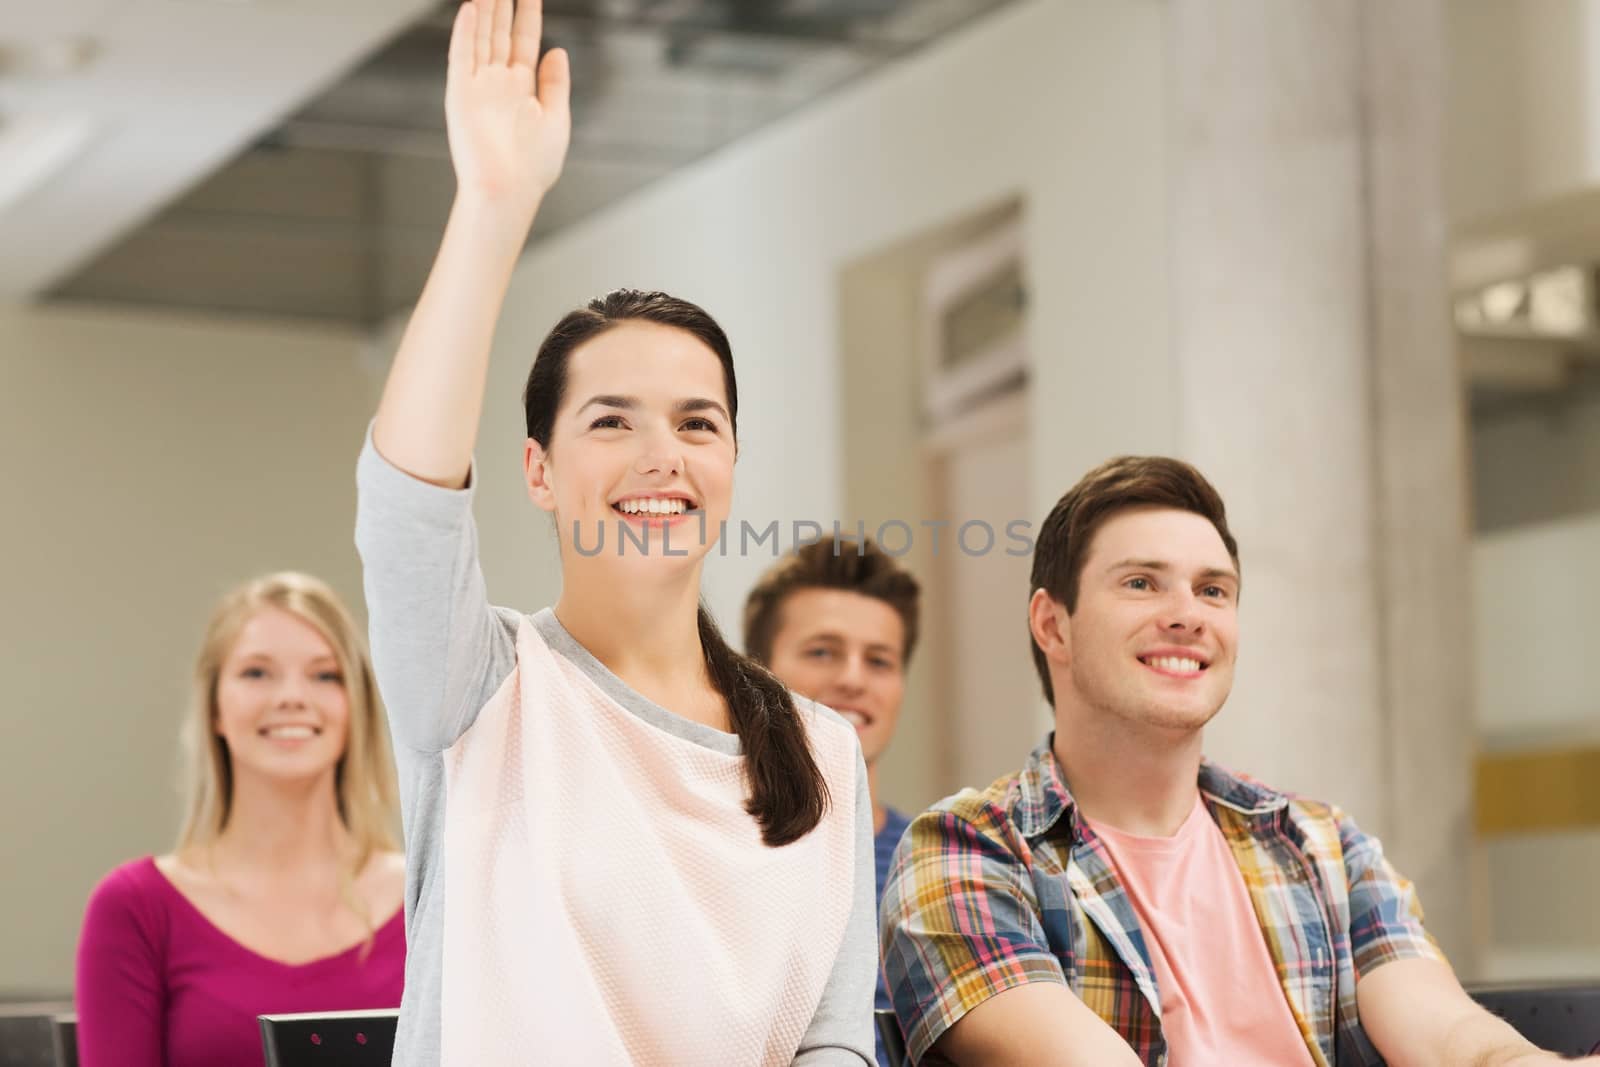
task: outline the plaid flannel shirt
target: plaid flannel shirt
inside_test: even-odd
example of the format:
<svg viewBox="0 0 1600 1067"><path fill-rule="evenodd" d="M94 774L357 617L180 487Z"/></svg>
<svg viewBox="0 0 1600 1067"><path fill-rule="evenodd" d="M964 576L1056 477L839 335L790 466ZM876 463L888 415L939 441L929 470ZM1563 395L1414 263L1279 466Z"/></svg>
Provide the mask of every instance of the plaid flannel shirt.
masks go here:
<svg viewBox="0 0 1600 1067"><path fill-rule="evenodd" d="M1125 1039L1148 1067L1166 1065L1155 975L1133 906L1103 845L1080 820L1052 751L1053 734L1038 746L1021 772L1001 778L982 792L968 789L915 818L897 850L880 909L885 979L913 1061L918 1061L966 1013L995 994L1036 980L1064 984ZM1318 1067L1365 1067L1383 1062L1357 1020L1356 977L1392 959L1443 957L1424 925L1415 890L1387 862L1378 843L1337 808L1276 792L1206 761L1198 776L1202 798L1237 859L1287 1001Z"/></svg>

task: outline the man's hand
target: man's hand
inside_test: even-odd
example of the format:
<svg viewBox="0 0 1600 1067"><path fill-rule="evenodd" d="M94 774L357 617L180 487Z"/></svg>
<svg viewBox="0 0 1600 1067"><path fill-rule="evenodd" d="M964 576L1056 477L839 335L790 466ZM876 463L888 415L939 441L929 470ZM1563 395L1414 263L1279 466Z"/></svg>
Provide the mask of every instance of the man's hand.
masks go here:
<svg viewBox="0 0 1600 1067"><path fill-rule="evenodd" d="M1570 1062L1553 1053L1540 1051L1506 1023L1470 999L1447 964L1433 959L1404 959L1385 963L1359 978L1357 985L1358 1012L1362 1026L1386 1061L1394 1067L1533 1067L1572 1062L1600 1065L1600 1056Z"/></svg>

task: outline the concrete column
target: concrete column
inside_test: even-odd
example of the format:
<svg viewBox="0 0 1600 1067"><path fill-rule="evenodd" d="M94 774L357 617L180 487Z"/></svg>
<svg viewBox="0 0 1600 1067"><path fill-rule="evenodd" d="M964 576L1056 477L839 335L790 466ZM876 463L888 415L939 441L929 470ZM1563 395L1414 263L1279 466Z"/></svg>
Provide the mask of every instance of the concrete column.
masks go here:
<svg viewBox="0 0 1600 1067"><path fill-rule="evenodd" d="M1179 449L1219 484L1241 547L1244 582L1240 672L1233 697L1209 732L1211 755L1286 789L1337 802L1383 839L1395 866L1417 882L1434 932L1464 975L1472 972L1469 866L1472 721L1465 656L1470 648L1462 395L1446 318L1442 172L1443 14L1440 0L1173 0L1170 27L1173 384L1178 397Z"/></svg>

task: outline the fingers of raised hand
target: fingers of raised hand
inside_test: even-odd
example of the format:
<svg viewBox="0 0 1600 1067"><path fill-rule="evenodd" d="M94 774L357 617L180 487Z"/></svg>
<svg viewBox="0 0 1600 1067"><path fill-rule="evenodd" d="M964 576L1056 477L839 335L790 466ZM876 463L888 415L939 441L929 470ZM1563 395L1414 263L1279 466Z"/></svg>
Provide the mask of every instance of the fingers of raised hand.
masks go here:
<svg viewBox="0 0 1600 1067"><path fill-rule="evenodd" d="M542 2L538 0L522 0L517 6L512 28L511 53L511 62L526 67L531 71L537 69L542 35Z"/></svg>
<svg viewBox="0 0 1600 1067"><path fill-rule="evenodd" d="M468 77L475 71L477 63L475 49L478 15L476 4L469 0L458 9L451 35L447 71L447 77L452 82L464 77Z"/></svg>
<svg viewBox="0 0 1600 1067"><path fill-rule="evenodd" d="M551 50L538 66L537 95L541 107L546 114L559 121L566 122L569 117L569 102L571 81L569 55L564 49L557 48Z"/></svg>
<svg viewBox="0 0 1600 1067"><path fill-rule="evenodd" d="M501 66L509 62L511 55L511 37L513 21L513 0L491 0L493 7L493 27L490 43L490 62Z"/></svg>
<svg viewBox="0 0 1600 1067"><path fill-rule="evenodd" d="M474 43L475 65L480 69L491 62L491 46L494 24L493 11L496 0L471 0L472 5L476 10Z"/></svg>

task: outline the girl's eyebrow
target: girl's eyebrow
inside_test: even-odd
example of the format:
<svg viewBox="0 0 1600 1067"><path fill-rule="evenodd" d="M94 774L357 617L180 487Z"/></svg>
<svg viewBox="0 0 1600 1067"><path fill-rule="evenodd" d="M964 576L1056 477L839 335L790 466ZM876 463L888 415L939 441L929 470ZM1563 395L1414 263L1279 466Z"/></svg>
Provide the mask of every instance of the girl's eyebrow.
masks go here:
<svg viewBox="0 0 1600 1067"><path fill-rule="evenodd" d="M601 406L628 411L635 410L642 406L639 398L632 396L609 394L599 394L592 397L577 410L579 414L591 406ZM691 397L677 401L673 406L674 413L684 414L708 410L714 410L726 420L732 421L723 404L711 399L700 397Z"/></svg>
<svg viewBox="0 0 1600 1067"><path fill-rule="evenodd" d="M711 399L694 397L681 400L674 405L674 413L684 414L708 410L714 410L722 416L724 420L732 421L723 405Z"/></svg>
<svg viewBox="0 0 1600 1067"><path fill-rule="evenodd" d="M600 406L616 408L624 410L632 410L640 407L640 401L635 397L619 395L601 394L592 397L577 410L580 414L590 406Z"/></svg>

